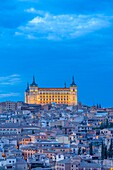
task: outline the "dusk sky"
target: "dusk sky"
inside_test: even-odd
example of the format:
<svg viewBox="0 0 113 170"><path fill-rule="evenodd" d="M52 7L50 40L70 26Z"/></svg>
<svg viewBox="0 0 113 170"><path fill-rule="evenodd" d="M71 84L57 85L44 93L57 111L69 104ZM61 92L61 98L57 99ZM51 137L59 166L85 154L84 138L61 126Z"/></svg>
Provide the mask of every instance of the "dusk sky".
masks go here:
<svg viewBox="0 0 113 170"><path fill-rule="evenodd" d="M99 103L103 106L113 106L113 0L1 0L0 3L0 101L10 100L14 101L19 100L24 100L24 93L27 82L32 83L32 76L35 75L37 83L40 87L63 87L66 80L67 86L69 86L72 80L72 76L75 75L75 81L78 86L78 92L79 100L84 104L91 105Z"/></svg>

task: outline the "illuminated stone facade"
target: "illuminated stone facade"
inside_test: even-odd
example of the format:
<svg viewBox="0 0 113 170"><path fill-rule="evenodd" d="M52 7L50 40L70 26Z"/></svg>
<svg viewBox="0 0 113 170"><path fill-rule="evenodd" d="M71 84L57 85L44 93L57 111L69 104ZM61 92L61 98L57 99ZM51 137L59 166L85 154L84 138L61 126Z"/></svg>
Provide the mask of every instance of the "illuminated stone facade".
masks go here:
<svg viewBox="0 0 113 170"><path fill-rule="evenodd" d="M66 84L64 88L39 88L35 81L35 79L33 76L33 81L31 85L30 84L30 87L28 83L27 88L25 92L25 103L32 104L42 104L42 105L54 103L59 104L60 104L77 105L77 86L74 81L74 76L72 82L72 83L68 89L66 86Z"/></svg>

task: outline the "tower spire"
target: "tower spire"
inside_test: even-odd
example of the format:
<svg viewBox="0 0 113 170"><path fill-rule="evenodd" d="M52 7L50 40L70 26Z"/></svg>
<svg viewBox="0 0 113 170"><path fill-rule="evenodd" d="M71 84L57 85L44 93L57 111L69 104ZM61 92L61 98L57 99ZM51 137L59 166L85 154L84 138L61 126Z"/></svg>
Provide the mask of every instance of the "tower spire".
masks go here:
<svg viewBox="0 0 113 170"><path fill-rule="evenodd" d="M29 88L29 83L27 81L27 88Z"/></svg>
<svg viewBox="0 0 113 170"><path fill-rule="evenodd" d="M26 92L29 92L29 83L27 81L27 85Z"/></svg>
<svg viewBox="0 0 113 170"><path fill-rule="evenodd" d="M33 84L35 84L35 76L33 74Z"/></svg>
<svg viewBox="0 0 113 170"><path fill-rule="evenodd" d="M37 86L35 79L35 76L33 74L33 80L31 85L29 86Z"/></svg>
<svg viewBox="0 0 113 170"><path fill-rule="evenodd" d="M72 78L72 82L71 86L76 86L74 78L74 75Z"/></svg>
<svg viewBox="0 0 113 170"><path fill-rule="evenodd" d="M66 88L66 81L64 84L64 88Z"/></svg>
<svg viewBox="0 0 113 170"><path fill-rule="evenodd" d="M72 78L72 84L75 84L74 75Z"/></svg>

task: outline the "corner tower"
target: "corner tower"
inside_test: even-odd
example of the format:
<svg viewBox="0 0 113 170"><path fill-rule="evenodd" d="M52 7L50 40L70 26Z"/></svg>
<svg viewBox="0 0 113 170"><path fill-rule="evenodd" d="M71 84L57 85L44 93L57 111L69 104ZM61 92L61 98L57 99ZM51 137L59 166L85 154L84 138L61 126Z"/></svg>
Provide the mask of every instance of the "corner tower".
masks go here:
<svg viewBox="0 0 113 170"><path fill-rule="evenodd" d="M78 100L77 97L78 99L77 94L77 85L76 85L74 80L74 76L73 76L71 85L70 86L70 94L69 105L77 105L78 101Z"/></svg>
<svg viewBox="0 0 113 170"><path fill-rule="evenodd" d="M39 104L39 97L38 86L35 81L35 77L33 75L33 80L29 87L28 86L25 93L26 103L31 104Z"/></svg>
<svg viewBox="0 0 113 170"><path fill-rule="evenodd" d="M29 91L29 83L27 83L27 87L25 91L25 103L28 103Z"/></svg>

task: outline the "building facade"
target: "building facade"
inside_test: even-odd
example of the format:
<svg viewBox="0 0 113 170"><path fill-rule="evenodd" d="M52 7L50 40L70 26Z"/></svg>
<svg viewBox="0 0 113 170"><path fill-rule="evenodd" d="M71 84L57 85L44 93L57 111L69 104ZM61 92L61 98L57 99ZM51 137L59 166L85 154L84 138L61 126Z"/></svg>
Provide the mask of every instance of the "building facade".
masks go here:
<svg viewBox="0 0 113 170"><path fill-rule="evenodd" d="M38 86L35 81L35 77L33 77L33 81L31 85L29 85L28 83L27 88L25 92L25 103L32 104L40 104L42 105L54 103L59 104L78 105L77 104L77 86L74 81L74 77L73 76L72 82L69 88L66 87L66 84L64 88L42 88L38 87Z"/></svg>
<svg viewBox="0 0 113 170"><path fill-rule="evenodd" d="M15 111L17 108L17 103L15 102L9 101L5 101L7 102L0 102L0 113L2 113L6 111Z"/></svg>

